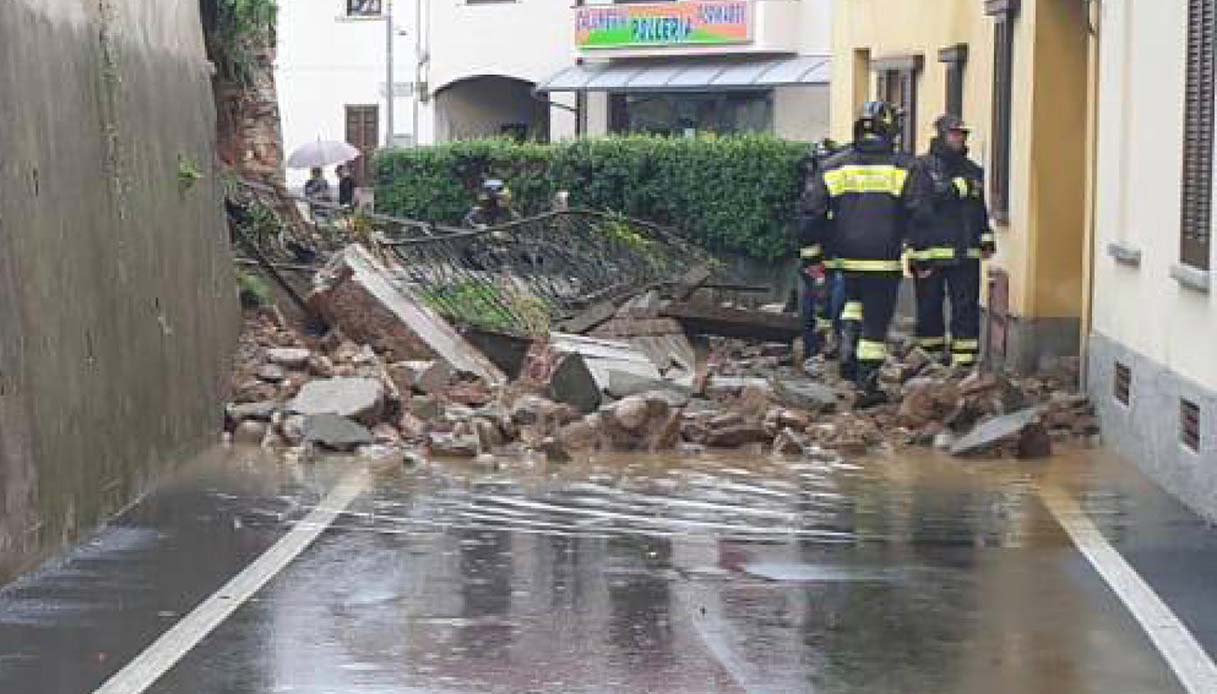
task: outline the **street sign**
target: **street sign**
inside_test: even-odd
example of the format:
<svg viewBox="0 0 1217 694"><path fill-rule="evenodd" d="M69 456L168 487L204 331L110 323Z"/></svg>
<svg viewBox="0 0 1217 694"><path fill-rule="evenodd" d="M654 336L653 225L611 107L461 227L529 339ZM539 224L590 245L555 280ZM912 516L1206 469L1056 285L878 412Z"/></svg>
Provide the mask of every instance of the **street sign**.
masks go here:
<svg viewBox="0 0 1217 694"><path fill-rule="evenodd" d="M411 97L415 92L414 84L411 82L396 82L394 85L393 95L397 97ZM380 96L387 97L386 83L379 83Z"/></svg>

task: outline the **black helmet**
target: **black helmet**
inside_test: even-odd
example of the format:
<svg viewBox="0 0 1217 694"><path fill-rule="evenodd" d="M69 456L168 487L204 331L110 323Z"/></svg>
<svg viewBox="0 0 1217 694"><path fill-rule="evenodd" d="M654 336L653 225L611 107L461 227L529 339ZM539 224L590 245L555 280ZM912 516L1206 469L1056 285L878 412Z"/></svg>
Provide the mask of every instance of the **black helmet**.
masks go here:
<svg viewBox="0 0 1217 694"><path fill-rule="evenodd" d="M479 200L483 203L491 203L489 202L501 203L509 195L506 184L500 179L494 178L490 178L483 181L479 194Z"/></svg>
<svg viewBox="0 0 1217 694"><path fill-rule="evenodd" d="M965 133L969 133L970 129L961 117L951 114L946 114L941 116L935 121L934 126L938 136L945 139L946 135L950 132L956 131Z"/></svg>
<svg viewBox="0 0 1217 694"><path fill-rule="evenodd" d="M855 123L854 130L855 139L860 139L865 133L891 139L897 132L897 114L890 104L882 101L868 101L863 106Z"/></svg>

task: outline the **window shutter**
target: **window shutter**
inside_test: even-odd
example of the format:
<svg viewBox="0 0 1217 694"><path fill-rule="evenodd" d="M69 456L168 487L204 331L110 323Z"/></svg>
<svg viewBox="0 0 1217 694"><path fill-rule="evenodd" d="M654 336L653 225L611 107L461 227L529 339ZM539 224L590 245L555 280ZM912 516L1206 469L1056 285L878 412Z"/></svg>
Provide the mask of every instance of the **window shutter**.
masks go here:
<svg viewBox="0 0 1217 694"><path fill-rule="evenodd" d="M1181 259L1184 264L1201 269L1209 269L1212 213L1213 155L1214 149L1215 43L1217 28L1217 0L1188 0L1188 29L1183 158L1181 233Z"/></svg>

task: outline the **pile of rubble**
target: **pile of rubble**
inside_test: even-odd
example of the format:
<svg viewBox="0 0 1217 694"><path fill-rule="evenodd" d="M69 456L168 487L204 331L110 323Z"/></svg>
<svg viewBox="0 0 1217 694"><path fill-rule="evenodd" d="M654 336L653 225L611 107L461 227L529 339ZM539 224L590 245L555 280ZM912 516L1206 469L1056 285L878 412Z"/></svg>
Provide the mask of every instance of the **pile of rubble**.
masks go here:
<svg viewBox="0 0 1217 694"><path fill-rule="evenodd" d="M588 336L557 333L527 345L514 369L501 356L480 350L410 294L377 259L354 246L322 272L310 302L332 327L325 337L309 337L289 327L272 311L248 314L232 382L233 401L227 409L227 429L234 442L304 452L317 447L385 459L475 458L488 464L517 455L563 461L602 452L695 452L711 449L736 449L792 455L862 454L877 446L934 446L956 454L1013 455L1030 459L1050 455L1053 445L1090 440L1099 430L1087 399L1073 393L1076 373L1018 381L987 373L953 373L915 349L901 349L882 375L891 403L862 412L852 411L853 388L833 377L812 379L797 369L798 357L789 344L712 337L696 350L673 319L634 314L645 330L630 332L627 318L641 309L633 301Z"/></svg>

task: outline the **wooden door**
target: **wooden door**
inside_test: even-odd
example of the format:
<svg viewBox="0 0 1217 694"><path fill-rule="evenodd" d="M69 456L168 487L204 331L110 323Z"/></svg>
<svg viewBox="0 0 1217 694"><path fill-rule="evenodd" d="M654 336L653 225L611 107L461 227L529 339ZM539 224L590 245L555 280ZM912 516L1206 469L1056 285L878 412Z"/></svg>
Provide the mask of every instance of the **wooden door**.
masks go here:
<svg viewBox="0 0 1217 694"><path fill-rule="evenodd" d="M362 155L350 164L357 186L364 187L373 181L373 173L371 166L372 157L379 145L379 107L375 105L347 105L346 110L346 141L361 151Z"/></svg>

